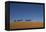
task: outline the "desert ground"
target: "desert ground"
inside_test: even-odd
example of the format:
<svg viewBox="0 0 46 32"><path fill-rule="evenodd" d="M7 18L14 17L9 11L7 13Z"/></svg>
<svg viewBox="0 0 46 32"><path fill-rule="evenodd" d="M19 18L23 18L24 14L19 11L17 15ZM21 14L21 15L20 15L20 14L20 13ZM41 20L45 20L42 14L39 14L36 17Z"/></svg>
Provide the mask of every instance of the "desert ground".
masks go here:
<svg viewBox="0 0 46 32"><path fill-rule="evenodd" d="M43 27L43 22L12 22L14 23L10 23L10 29L16 29L27 28L34 28Z"/></svg>

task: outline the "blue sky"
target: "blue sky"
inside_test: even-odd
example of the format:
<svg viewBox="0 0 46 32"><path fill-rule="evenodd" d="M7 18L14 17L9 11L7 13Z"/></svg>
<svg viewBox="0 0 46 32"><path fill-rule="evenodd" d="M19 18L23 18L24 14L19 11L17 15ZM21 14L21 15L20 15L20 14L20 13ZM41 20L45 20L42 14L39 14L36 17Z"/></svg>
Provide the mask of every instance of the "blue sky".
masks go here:
<svg viewBox="0 0 46 32"><path fill-rule="evenodd" d="M12 20L19 19L19 18L24 19L31 19L33 21L43 21L43 5L31 4L21 4L15 3L11 3L10 6L10 15Z"/></svg>

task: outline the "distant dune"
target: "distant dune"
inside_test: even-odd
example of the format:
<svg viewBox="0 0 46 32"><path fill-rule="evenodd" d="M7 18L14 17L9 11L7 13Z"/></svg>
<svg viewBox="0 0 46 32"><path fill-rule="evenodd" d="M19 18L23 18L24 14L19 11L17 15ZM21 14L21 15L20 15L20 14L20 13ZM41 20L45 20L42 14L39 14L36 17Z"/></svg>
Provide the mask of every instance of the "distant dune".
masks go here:
<svg viewBox="0 0 46 32"><path fill-rule="evenodd" d="M14 22L10 24L10 29L14 29L25 28L34 28L43 27L43 22Z"/></svg>

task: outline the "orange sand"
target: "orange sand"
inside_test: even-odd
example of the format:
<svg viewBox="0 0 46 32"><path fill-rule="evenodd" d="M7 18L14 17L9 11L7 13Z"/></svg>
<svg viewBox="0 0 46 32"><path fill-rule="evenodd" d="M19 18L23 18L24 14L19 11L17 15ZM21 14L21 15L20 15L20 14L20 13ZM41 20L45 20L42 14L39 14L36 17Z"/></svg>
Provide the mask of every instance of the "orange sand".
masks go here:
<svg viewBox="0 0 46 32"><path fill-rule="evenodd" d="M34 28L43 27L43 23L41 22L15 22L10 24L10 29L14 29L25 28Z"/></svg>

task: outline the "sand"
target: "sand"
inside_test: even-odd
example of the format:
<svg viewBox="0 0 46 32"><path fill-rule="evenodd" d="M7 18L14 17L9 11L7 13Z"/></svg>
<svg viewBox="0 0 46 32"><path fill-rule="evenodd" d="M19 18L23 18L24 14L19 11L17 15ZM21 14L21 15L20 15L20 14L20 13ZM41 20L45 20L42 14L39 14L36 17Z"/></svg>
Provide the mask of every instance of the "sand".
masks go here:
<svg viewBox="0 0 46 32"><path fill-rule="evenodd" d="M41 22L14 22L10 24L10 29L16 29L27 28L34 28L43 27L43 23Z"/></svg>

